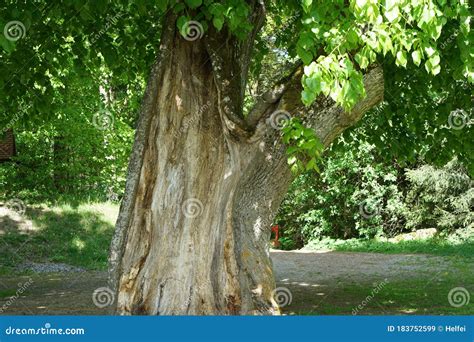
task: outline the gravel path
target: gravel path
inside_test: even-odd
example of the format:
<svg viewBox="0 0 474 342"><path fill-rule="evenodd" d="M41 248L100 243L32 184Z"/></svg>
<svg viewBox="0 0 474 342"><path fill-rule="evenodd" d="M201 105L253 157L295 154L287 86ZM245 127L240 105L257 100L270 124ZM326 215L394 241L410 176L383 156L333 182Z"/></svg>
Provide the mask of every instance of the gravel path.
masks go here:
<svg viewBox="0 0 474 342"><path fill-rule="evenodd" d="M399 254L359 253L322 251L324 252L298 251L273 251L272 258L275 268L275 277L277 282L289 284L307 283L311 284L332 283L342 280L347 282L370 283L384 280L405 279L422 275L427 275L449 269L451 263L446 258L440 257L423 255Z"/></svg>
<svg viewBox="0 0 474 342"><path fill-rule="evenodd" d="M318 303L340 285L357 284L366 284L369 289L377 283L413 277L425 277L429 279L450 268L450 260L441 257L418 255L389 255L369 253L318 252L297 251L273 251L271 255L273 260L277 285L291 291L292 303L284 310L289 314L300 312L310 312L318 307ZM58 271L62 273L35 273L30 276L0 276L0 302L0 314L15 314L20 315L39 314L43 315L52 314L58 315L67 314L96 315L106 314L108 308L99 308L92 302L92 295L95 290L107 286L105 272L83 271L77 268L61 264L28 264L29 268L38 271Z"/></svg>

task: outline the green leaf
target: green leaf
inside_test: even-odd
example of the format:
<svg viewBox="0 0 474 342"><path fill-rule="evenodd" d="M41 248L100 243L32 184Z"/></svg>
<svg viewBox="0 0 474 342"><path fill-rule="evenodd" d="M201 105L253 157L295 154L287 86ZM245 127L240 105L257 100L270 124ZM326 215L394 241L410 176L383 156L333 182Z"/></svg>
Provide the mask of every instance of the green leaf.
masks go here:
<svg viewBox="0 0 474 342"><path fill-rule="evenodd" d="M361 68L362 69L366 69L368 67L369 63L369 62L368 58L364 55L360 53L358 53L357 55L356 53L355 59L358 63Z"/></svg>
<svg viewBox="0 0 474 342"><path fill-rule="evenodd" d="M222 17L214 17L213 20L213 24L215 28L219 31L222 29L224 22L224 18Z"/></svg>
<svg viewBox="0 0 474 342"><path fill-rule="evenodd" d="M304 105L308 106L309 105L316 99L316 93L307 90L303 90L302 92L301 99Z"/></svg>
<svg viewBox="0 0 474 342"><path fill-rule="evenodd" d="M299 45L297 48L297 53L299 57L300 57L304 64L310 64L313 59L313 57L312 53L307 51L301 47Z"/></svg>
<svg viewBox="0 0 474 342"><path fill-rule="evenodd" d="M421 52L417 50L416 50L412 52L412 57L413 61L416 66L419 66L421 62Z"/></svg>
<svg viewBox="0 0 474 342"><path fill-rule="evenodd" d="M407 61L407 55L406 51L398 51L396 57L396 63L399 67L400 66L406 67Z"/></svg>
<svg viewBox="0 0 474 342"><path fill-rule="evenodd" d="M223 16L224 14L225 8L222 4L218 3L214 3L210 5L209 10L210 14L211 14L214 16Z"/></svg>
<svg viewBox="0 0 474 342"><path fill-rule="evenodd" d="M186 24L189 20L190 19L186 16L182 15L177 20L177 29L178 27L179 31L183 31L184 28Z"/></svg>
<svg viewBox="0 0 474 342"><path fill-rule="evenodd" d="M398 6L396 6L391 9L391 10L385 12L385 16L388 20L389 22L393 22L397 19L399 18L400 14Z"/></svg>
<svg viewBox="0 0 474 342"><path fill-rule="evenodd" d="M304 10L304 11L308 13L310 9L312 4L312 0L302 0L302 6Z"/></svg>
<svg viewBox="0 0 474 342"><path fill-rule="evenodd" d="M3 33L0 36L0 44L4 50L8 53L11 53L15 48L15 43L11 41L6 39Z"/></svg>
<svg viewBox="0 0 474 342"><path fill-rule="evenodd" d="M190 8L194 8L193 9L198 7L202 5L202 0L185 0L185 2Z"/></svg>
<svg viewBox="0 0 474 342"><path fill-rule="evenodd" d="M167 9L168 3L169 0L158 0L157 5L158 3L158 7L161 11L165 11ZM97 1L97 3L101 3L101 1Z"/></svg>

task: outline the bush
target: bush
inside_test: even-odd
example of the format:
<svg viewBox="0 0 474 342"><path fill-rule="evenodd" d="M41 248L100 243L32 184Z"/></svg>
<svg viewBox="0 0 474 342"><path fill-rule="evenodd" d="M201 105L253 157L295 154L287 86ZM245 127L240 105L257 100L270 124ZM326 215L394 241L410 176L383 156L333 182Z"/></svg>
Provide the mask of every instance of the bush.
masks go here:
<svg viewBox="0 0 474 342"><path fill-rule="evenodd" d="M345 149L331 151L324 160L321 174L309 173L303 174L296 178L283 202L276 219L281 228L282 235L281 244L283 249L299 248L311 241L317 241L325 239L368 239L382 237L392 237L398 234L424 228L434 228L453 243L459 243L474 239L474 191L473 182L464 167L454 160L441 168L425 165L405 170L378 160L373 145L363 142L355 146L349 146Z"/></svg>
<svg viewBox="0 0 474 342"><path fill-rule="evenodd" d="M397 168L377 161L373 146L362 142L357 148L344 151L333 151L324 159L321 176L311 172L300 176L293 183L289 192L283 202L277 217L277 222L282 227L283 237L291 236L295 245L301 246L311 240L316 240L325 237L346 239L353 238L370 238L383 235L392 235L402 231L404 227L404 216L405 206L403 202L403 195L398 186L400 174Z"/></svg>
<svg viewBox="0 0 474 342"><path fill-rule="evenodd" d="M463 229L467 231L459 234L467 235L468 231L474 229L474 183L463 166L455 159L442 168L438 168L428 165L424 165L416 169L406 171L406 176L410 183L409 189L406 198L406 202L410 209L406 214L408 228L414 229L435 227L440 231L446 234L452 233L456 230Z"/></svg>

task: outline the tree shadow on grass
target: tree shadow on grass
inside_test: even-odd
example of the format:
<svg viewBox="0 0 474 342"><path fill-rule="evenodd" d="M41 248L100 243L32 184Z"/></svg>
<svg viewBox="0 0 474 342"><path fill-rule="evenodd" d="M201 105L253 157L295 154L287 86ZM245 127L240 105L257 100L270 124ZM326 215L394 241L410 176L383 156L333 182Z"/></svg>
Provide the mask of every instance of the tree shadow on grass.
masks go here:
<svg viewBox="0 0 474 342"><path fill-rule="evenodd" d="M464 286L468 291L474 291L474 286L468 281L464 281L463 276L454 277L441 281L430 281L422 278L418 279L397 280L377 288L368 284L350 284L344 281L333 284L312 284L308 286L294 285L287 285L292 295L292 302L287 306L283 307L283 313L291 315L472 315L474 311L474 304L466 300L462 305L455 307L449 301L449 294L452 289L460 285Z"/></svg>
<svg viewBox="0 0 474 342"><path fill-rule="evenodd" d="M11 270L24 263L30 262L47 263L64 263L89 269L106 269L109 246L114 227L112 223L106 221L98 211L70 207L66 209L53 210L42 208L28 208L24 216L23 222L6 218L2 219L8 221L9 227L0 237L0 272L2 267ZM20 227L28 221L36 228L25 233Z"/></svg>

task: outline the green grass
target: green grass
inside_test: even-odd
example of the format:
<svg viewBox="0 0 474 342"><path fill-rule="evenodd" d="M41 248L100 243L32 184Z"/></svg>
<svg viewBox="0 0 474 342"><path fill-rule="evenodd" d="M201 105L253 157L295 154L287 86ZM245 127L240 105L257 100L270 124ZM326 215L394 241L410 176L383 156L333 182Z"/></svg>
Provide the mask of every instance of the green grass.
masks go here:
<svg viewBox="0 0 474 342"><path fill-rule="evenodd" d="M419 254L428 254L442 256L455 256L469 258L474 258L474 241L461 243L453 243L440 239L415 240L394 242L371 240L359 240L355 239L345 240L341 240L323 239L325 240L311 242L304 248L314 250L328 249L336 251L357 252L368 252L394 254L410 253Z"/></svg>
<svg viewBox="0 0 474 342"><path fill-rule="evenodd" d="M16 295L17 290L13 289L9 289L5 290L0 290L0 299L12 297L12 296Z"/></svg>
<svg viewBox="0 0 474 342"><path fill-rule="evenodd" d="M397 277L395 273L384 279L380 279L375 283L360 283L342 279L331 286L325 287L324 295L313 309L295 310L294 314L309 315L354 315L405 315L409 314L422 315L474 315L474 303L473 299L465 301L463 306L456 307L452 306L448 299L449 292L455 288L462 287L472 295L474 291L474 274L473 270L474 260L468 258L448 257L445 262L449 262L450 266L437 272L431 268L417 272L408 277ZM299 302L305 302L304 298L299 298ZM362 305L365 299L367 304ZM360 304L363 308L357 309Z"/></svg>
<svg viewBox="0 0 474 342"><path fill-rule="evenodd" d="M369 285L351 284L344 284L331 290L327 297L323 298L313 310L300 312L294 314L311 315L350 315L354 314L361 315L406 314L429 315L474 315L474 301L470 301L465 305L458 307L451 306L448 300L448 295L451 289L461 286L467 289L470 293L474 293L474 278L471 271L471 275L461 280L461 276L451 276L440 279L413 278L404 280L390 281L375 294L372 292L373 288ZM372 298L366 301L367 305L361 305L373 293ZM356 310L359 304L363 308Z"/></svg>
<svg viewBox="0 0 474 342"><path fill-rule="evenodd" d="M341 240L325 239L321 241L314 241L307 245L304 249L317 250L328 250L346 252L363 252L393 254L425 254L445 257L451 265L449 271L438 273L429 270L414 275L408 279L401 279L391 280L356 314L363 315L403 314L436 315L474 315L474 302L471 297L470 302L460 307L454 307L449 304L448 297L449 291L456 287L464 287L472 295L474 291L474 274L473 270L474 254L474 242L460 242L456 243L434 238L434 239L393 242L372 240ZM348 284L344 282L327 291L326 297L317 306L310 310L296 310L296 314L308 315L321 314L353 314L353 310L373 292L370 284Z"/></svg>
<svg viewBox="0 0 474 342"><path fill-rule="evenodd" d="M20 230L21 226L14 220L4 217L3 225L8 225L7 233L0 235L0 273L9 273L18 265L25 262L59 262L91 269L105 269L107 263L108 251L118 209L118 205L106 203L98 204L83 204L75 206L62 205L49 208L36 206L27 208L25 217L33 223L32 230L25 232Z"/></svg>

